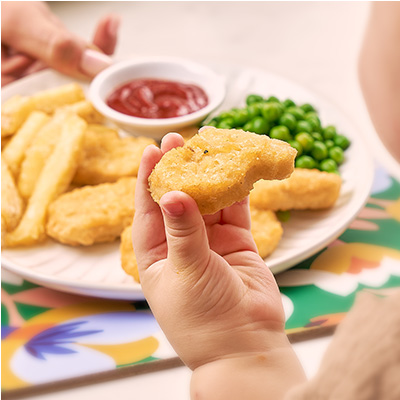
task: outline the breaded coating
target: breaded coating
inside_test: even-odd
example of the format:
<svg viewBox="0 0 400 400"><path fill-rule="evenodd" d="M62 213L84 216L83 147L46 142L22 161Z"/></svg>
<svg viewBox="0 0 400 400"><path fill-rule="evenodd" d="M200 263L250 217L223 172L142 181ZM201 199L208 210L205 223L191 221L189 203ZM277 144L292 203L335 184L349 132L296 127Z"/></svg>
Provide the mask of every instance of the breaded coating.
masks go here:
<svg viewBox="0 0 400 400"><path fill-rule="evenodd" d="M109 182L114 182L120 178L126 176L137 176L138 169L143 151L148 145L157 143L152 139L144 137L127 137L123 138L119 137L118 132L108 127L93 124L89 126L85 133L84 148L73 183L84 185L88 184L92 185Z"/></svg>
<svg viewBox="0 0 400 400"><path fill-rule="evenodd" d="M288 179L277 181L270 181L262 180L256 183L250 194L250 202L252 206L263 209L276 210L287 210L324 209L332 207L339 196L342 180L337 174L320 171L316 169L304 169L296 168L292 174Z"/></svg>
<svg viewBox="0 0 400 400"><path fill-rule="evenodd" d="M297 151L287 143L279 140L271 139L267 136L233 129L229 130L219 129L212 127L203 127L198 134L186 142L183 147L176 148L166 153L155 167L149 178L150 191L154 200L158 202L165 193L175 190L180 190L190 195L196 202L202 214L212 214L245 198L249 193L256 181L260 179L284 179L290 175L294 167L294 161Z"/></svg>
<svg viewBox="0 0 400 400"><path fill-rule="evenodd" d="M134 197L136 178L122 178L116 182L79 188L62 195L51 204L49 208L46 231L49 236L62 243L70 245L91 245L95 243L111 242L120 236L124 228L132 223L134 212Z"/></svg>
<svg viewBox="0 0 400 400"><path fill-rule="evenodd" d="M262 258L265 258L271 254L277 247L281 239L283 232L282 226L280 222L273 211L250 208L251 216L251 232L257 247L259 254Z"/></svg>
<svg viewBox="0 0 400 400"><path fill-rule="evenodd" d="M138 268L136 257L134 253L132 242L132 225L127 226L121 234L120 255L121 261L121 265L124 271L129 275L133 277L136 282L140 283Z"/></svg>
<svg viewBox="0 0 400 400"><path fill-rule="evenodd" d="M18 224L24 211L24 204L15 184L13 177L5 160L2 157L1 162L1 211L2 233L2 244L3 246L4 236L7 231L12 231Z"/></svg>

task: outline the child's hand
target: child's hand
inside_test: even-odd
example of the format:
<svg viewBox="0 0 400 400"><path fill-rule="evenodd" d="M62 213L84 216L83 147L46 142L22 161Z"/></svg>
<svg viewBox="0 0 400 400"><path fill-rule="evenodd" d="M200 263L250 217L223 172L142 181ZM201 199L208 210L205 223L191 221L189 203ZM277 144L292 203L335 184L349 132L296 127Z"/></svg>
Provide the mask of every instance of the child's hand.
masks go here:
<svg viewBox="0 0 400 400"><path fill-rule="evenodd" d="M148 190L148 176L163 154L172 148L183 145L183 140L178 134L169 134L164 139L160 149L150 145L144 152L137 181L133 235L134 248L138 263L142 288L151 308L161 327L183 361L192 369L214 360L267 351L273 348L288 345L284 330L284 315L278 290L272 274L258 254L250 230L250 219L248 199L227 208L213 215L201 216L194 200L183 192L169 192L160 200L161 208L154 202Z"/></svg>

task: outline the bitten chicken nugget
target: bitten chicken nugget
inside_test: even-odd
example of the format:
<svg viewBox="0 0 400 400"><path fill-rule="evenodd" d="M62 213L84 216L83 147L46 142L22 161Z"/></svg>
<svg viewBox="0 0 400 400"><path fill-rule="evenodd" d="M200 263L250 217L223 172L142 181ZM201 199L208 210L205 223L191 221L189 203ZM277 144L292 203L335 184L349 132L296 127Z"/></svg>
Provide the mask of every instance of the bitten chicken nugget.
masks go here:
<svg viewBox="0 0 400 400"><path fill-rule="evenodd" d="M134 212L134 197L136 178L122 178L116 182L79 188L62 195L50 204L46 229L47 235L62 243L70 245L90 245L97 243L113 241L120 236L124 228L132 223Z"/></svg>
<svg viewBox="0 0 400 400"><path fill-rule="evenodd" d="M157 203L165 193L174 190L180 190L190 195L196 202L202 214L212 214L245 198L249 193L256 181L260 179L284 179L290 175L294 167L294 161L297 151L287 143L264 136L239 130L231 130L217 129L213 127L203 127L198 134L186 142L183 147L176 148L166 153L155 167L149 178L150 191L153 198Z"/></svg>
<svg viewBox="0 0 400 400"><path fill-rule="evenodd" d="M337 174L325 172L314 169L304 169L296 168L292 174L288 179L271 181L262 180L256 183L250 194L250 202L252 206L259 208L273 210L286 210L323 209L332 207L336 201L339 195L341 186L341 179Z"/></svg>
<svg viewBox="0 0 400 400"><path fill-rule="evenodd" d="M282 226L280 222L273 211L267 210L261 210L253 208L250 208L251 216L251 232L257 247L259 254L262 258L265 258L271 254L277 247L281 239L283 232Z"/></svg>
<svg viewBox="0 0 400 400"><path fill-rule="evenodd" d="M104 126L98 125L90 125L85 133L84 146L76 174L73 181L74 183L84 185L88 184L92 185L109 182L114 182L120 178L126 176L136 176L138 171L141 157L145 147L151 144L155 144L154 140L144 137L131 137L121 138L116 131Z"/></svg>
<svg viewBox="0 0 400 400"><path fill-rule="evenodd" d="M121 261L121 265L124 271L129 275L133 277L136 282L140 283L138 268L136 257L134 253L132 242L132 225L127 226L121 234L120 255Z"/></svg>
<svg viewBox="0 0 400 400"><path fill-rule="evenodd" d="M23 213L24 204L15 184L13 177L6 162L1 158L1 212L2 234L2 245L4 240L5 233L14 229L18 224Z"/></svg>

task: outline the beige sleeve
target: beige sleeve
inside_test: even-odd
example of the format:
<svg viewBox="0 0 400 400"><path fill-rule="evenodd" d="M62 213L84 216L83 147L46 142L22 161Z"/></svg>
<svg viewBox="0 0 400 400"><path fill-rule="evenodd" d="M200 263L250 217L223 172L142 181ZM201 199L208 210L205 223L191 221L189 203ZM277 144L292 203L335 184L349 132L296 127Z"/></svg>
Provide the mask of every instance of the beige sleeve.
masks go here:
<svg viewBox="0 0 400 400"><path fill-rule="evenodd" d="M337 329L332 342L323 358L319 372L312 380L290 391L284 400L332 399L349 400L374 400L381 399L390 400L400 399L400 290L395 290L393 294L385 298L378 297L370 293L360 293L357 297L355 304L344 320Z"/></svg>

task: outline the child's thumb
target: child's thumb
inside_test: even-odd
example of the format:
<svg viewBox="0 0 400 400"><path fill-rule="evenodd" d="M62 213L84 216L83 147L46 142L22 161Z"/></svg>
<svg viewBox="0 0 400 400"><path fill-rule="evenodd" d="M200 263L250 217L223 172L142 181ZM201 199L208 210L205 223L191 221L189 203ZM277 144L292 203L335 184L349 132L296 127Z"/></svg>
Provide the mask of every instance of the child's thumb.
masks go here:
<svg viewBox="0 0 400 400"><path fill-rule="evenodd" d="M205 224L195 201L188 195L182 192L175 191L167 193L161 198L160 203L164 219L168 249L168 259L175 270L191 269L201 270L206 267L209 257L210 251Z"/></svg>

